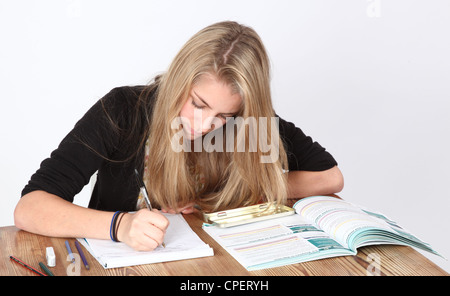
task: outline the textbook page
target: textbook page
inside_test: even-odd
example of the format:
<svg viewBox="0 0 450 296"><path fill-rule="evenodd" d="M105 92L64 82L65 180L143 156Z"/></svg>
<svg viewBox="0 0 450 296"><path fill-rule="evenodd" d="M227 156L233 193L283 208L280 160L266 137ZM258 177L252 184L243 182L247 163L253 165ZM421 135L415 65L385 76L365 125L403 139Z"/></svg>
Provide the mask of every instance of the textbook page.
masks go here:
<svg viewBox="0 0 450 296"><path fill-rule="evenodd" d="M432 249L430 245L422 241L408 232L393 221L387 218L382 214L373 212L340 199L326 196L316 196L304 198L298 201L294 206L296 212L317 227L323 230L342 245L355 251L359 247L367 245L386 244L401 244L416 247L430 252L440 256L437 252Z"/></svg>
<svg viewBox="0 0 450 296"><path fill-rule="evenodd" d="M334 239L338 241L346 247L350 248L350 238L357 230L371 228L383 229L389 231L390 227L384 220L378 219L368 214L359 208L343 200L331 197L323 196L316 196L318 197L305 198L298 201L294 206L297 213L326 232Z"/></svg>
<svg viewBox="0 0 450 296"><path fill-rule="evenodd" d="M318 229L310 223L306 222L300 215L292 215L284 217L241 225L236 227L222 228L209 224L204 224L203 229L213 238L242 265L248 270L254 270L280 266L307 261L314 259L354 254L352 251L347 249L331 238L324 232Z"/></svg>
<svg viewBox="0 0 450 296"><path fill-rule="evenodd" d="M97 260L104 268L111 268L129 266L186 259L209 256L213 256L213 249L203 242L190 227L181 214L171 214L163 213L168 219L170 223L164 238L165 248L161 246L150 252L146 252L136 251L124 243L118 242L114 242L110 240L88 239L78 239L85 247Z"/></svg>

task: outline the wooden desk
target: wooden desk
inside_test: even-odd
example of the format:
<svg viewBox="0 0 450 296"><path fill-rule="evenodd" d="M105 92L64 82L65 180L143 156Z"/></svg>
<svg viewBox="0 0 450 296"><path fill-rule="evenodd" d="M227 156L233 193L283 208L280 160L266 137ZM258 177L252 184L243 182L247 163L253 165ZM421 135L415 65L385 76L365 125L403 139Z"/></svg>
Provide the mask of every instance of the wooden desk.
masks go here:
<svg viewBox="0 0 450 296"><path fill-rule="evenodd" d="M213 275L234 276L253 275L257 276L302 275L366 275L375 262L367 258L370 254L378 256L380 264L379 275L449 275L447 273L412 248L401 246L376 246L360 248L356 256L339 257L250 272L244 268L206 233L201 228L202 222L198 213L184 216L187 221L200 238L214 249L215 255L210 257L121 268L105 270L84 248L85 253L91 269L87 271L81 263L79 274L85 276L96 275L175 275L179 276L194 275L209 276ZM67 253L64 243L65 238L54 238L37 235L20 230L13 226L0 228L0 275L33 275L35 274L11 261L8 256L13 255L39 270L39 262L46 262L45 249L50 246L54 248L56 256L56 267L50 269L54 274L60 276L67 275L67 270L77 273L70 261L66 261ZM74 247L74 239L69 239L74 253L78 251Z"/></svg>

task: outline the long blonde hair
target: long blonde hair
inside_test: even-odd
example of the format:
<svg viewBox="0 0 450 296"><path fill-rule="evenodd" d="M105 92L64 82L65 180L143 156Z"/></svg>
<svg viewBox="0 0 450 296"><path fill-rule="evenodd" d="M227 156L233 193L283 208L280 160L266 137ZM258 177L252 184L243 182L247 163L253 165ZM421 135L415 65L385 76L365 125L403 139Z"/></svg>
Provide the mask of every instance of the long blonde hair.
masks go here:
<svg viewBox="0 0 450 296"><path fill-rule="evenodd" d="M261 117L270 118L275 116L271 100L269 59L261 39L252 28L233 22L221 22L209 26L195 34L182 48L174 59L166 73L159 77L152 88L157 88L155 102L149 130L149 155L146 165L149 177L145 181L152 200L161 207L176 208L191 202L195 202L206 210L212 211L254 204L263 201L283 203L287 195L287 181L282 169L287 169L287 160L285 150L280 138L278 143L270 143L278 146L279 154L276 161L263 163L260 158L265 154L259 149L255 152L206 152L177 152L170 148L176 130L171 127L171 122L179 116L182 106L187 100L192 87L201 76L207 73L215 75L219 80L224 82L242 96L243 102L239 115L245 118L252 117L257 120ZM247 138L250 131L244 127L245 131L236 135L234 147L236 149L239 134ZM278 135L278 131L259 125L266 133Z"/></svg>

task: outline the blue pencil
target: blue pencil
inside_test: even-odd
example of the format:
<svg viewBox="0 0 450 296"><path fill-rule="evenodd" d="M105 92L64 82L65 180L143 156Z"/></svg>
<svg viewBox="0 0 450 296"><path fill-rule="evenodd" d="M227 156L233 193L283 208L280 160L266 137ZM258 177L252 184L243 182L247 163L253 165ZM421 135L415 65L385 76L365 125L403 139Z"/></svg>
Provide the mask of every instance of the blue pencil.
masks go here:
<svg viewBox="0 0 450 296"><path fill-rule="evenodd" d="M80 243L76 240L75 243L75 245L80 255L83 262L83 265L84 263L86 269L89 270L90 268L88 264L84 254L81 247Z"/></svg>
<svg viewBox="0 0 450 296"><path fill-rule="evenodd" d="M72 262L75 262L75 258L73 254L70 246L68 240L66 240L65 243L68 253Z"/></svg>

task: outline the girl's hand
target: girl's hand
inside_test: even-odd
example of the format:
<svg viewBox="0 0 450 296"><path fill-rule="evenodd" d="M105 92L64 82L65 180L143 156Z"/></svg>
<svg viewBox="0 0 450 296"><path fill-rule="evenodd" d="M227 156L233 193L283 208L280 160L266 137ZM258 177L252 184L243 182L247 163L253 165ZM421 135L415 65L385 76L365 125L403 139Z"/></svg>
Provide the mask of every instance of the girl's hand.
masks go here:
<svg viewBox="0 0 450 296"><path fill-rule="evenodd" d="M151 251L163 243L165 232L169 224L168 219L155 209L151 211L143 209L135 213L125 213L119 226L117 234L118 239L138 251Z"/></svg>
<svg viewBox="0 0 450 296"><path fill-rule="evenodd" d="M190 214L194 212L194 207L195 203L191 202L193 203L189 203L183 207L178 208L174 210L175 209L170 209L162 208L161 211L165 213L175 214L178 213L186 214Z"/></svg>

